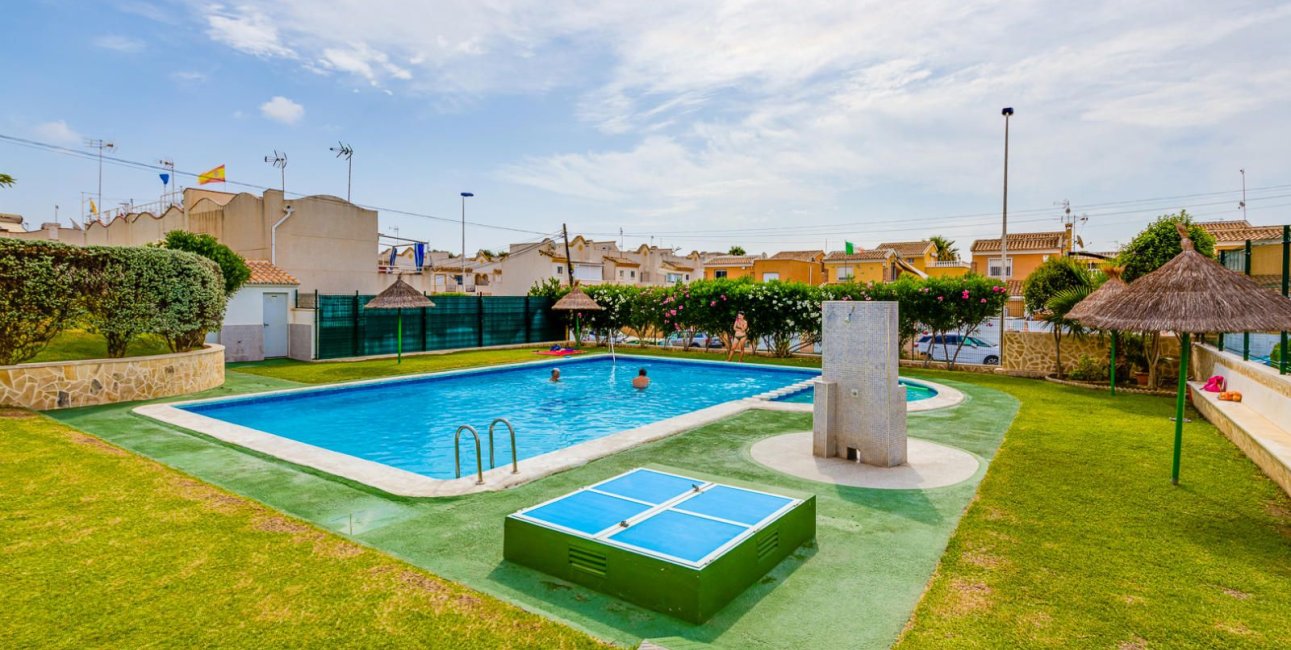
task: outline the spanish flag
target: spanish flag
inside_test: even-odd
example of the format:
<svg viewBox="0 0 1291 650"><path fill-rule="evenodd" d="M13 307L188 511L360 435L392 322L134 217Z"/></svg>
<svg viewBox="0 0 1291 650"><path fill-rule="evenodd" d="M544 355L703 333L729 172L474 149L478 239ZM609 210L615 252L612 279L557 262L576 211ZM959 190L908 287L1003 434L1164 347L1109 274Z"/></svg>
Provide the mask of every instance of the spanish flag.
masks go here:
<svg viewBox="0 0 1291 650"><path fill-rule="evenodd" d="M92 198L89 201L90 210L91 214L98 215L98 209Z"/></svg>
<svg viewBox="0 0 1291 650"><path fill-rule="evenodd" d="M222 164L214 168L202 173L198 177L199 185L204 185L210 183L221 183L225 182L225 165Z"/></svg>

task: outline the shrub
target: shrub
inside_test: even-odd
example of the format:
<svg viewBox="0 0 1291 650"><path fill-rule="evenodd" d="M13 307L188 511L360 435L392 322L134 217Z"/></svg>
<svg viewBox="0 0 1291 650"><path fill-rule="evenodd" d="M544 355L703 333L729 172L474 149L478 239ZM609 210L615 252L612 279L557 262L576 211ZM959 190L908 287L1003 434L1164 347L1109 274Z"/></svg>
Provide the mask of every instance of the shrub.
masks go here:
<svg viewBox="0 0 1291 650"><path fill-rule="evenodd" d="M81 297L85 273L80 261L79 249L63 244L0 238L0 365L16 364L34 357L70 323L80 316L82 309Z"/></svg>
<svg viewBox="0 0 1291 650"><path fill-rule="evenodd" d="M222 279L218 267L210 260L195 254L182 251L170 251L163 263L164 273L158 288L157 310L151 330L166 339L171 351L180 352L201 347L207 332L218 328L222 322L226 305Z"/></svg>
<svg viewBox="0 0 1291 650"><path fill-rule="evenodd" d="M180 230L175 230L166 233L163 243L165 248L194 253L215 262L222 277L223 289L226 296L232 296L250 277L251 271L241 256L209 234L198 234Z"/></svg>
<svg viewBox="0 0 1291 650"><path fill-rule="evenodd" d="M1082 354L1075 365L1068 373L1068 377L1074 380L1081 381L1099 381L1106 380L1109 375L1107 367L1103 364L1096 361L1087 354Z"/></svg>
<svg viewBox="0 0 1291 650"><path fill-rule="evenodd" d="M166 282L166 272L172 252L154 248L135 248L98 246L83 249L82 258L88 270L83 298L86 310L88 330L103 335L107 343L107 356L111 358L124 357L130 341L140 334L155 330L159 300Z"/></svg>

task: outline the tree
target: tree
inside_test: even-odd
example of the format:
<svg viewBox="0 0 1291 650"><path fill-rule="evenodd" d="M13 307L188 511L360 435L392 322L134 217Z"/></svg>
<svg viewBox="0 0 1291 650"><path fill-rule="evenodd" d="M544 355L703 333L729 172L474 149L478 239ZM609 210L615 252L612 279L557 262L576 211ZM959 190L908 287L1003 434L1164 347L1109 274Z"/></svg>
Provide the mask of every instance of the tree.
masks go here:
<svg viewBox="0 0 1291 650"><path fill-rule="evenodd" d="M1118 256L1117 265L1124 267L1123 278L1126 282L1131 282L1158 269L1181 252L1180 238L1175 224L1180 223L1185 225L1197 251L1207 257L1214 258L1215 237L1193 222L1191 215L1182 209L1178 214L1163 215L1134 237Z"/></svg>
<svg viewBox="0 0 1291 650"><path fill-rule="evenodd" d="M729 248L728 253L729 255L738 256L746 255L746 250L742 247L738 245L734 245Z"/></svg>
<svg viewBox="0 0 1291 650"><path fill-rule="evenodd" d="M934 251L937 261L959 261L959 252L954 241L941 236L933 236L928 239L934 245L935 251Z"/></svg>
<svg viewBox="0 0 1291 650"><path fill-rule="evenodd" d="M1124 268L1122 276L1126 282L1131 282L1158 269L1179 254L1182 249L1176 223L1184 223L1196 251L1210 258L1214 258L1215 238L1195 223L1186 211L1182 210L1177 214L1163 215L1134 237L1118 256L1117 264ZM1144 332L1148 379L1148 388L1158 387L1157 367L1160 360L1160 332Z"/></svg>
<svg viewBox="0 0 1291 650"><path fill-rule="evenodd" d="M1093 285L1088 271L1070 258L1065 256L1049 258L1027 277L1023 287L1023 296L1027 307L1033 314L1050 323L1055 346L1056 372L1059 379L1064 375L1061 353L1061 341L1065 331L1077 335L1083 334L1084 330L1079 324L1066 318L1067 314L1083 296L1067 292L1088 292ZM1065 296L1060 300L1053 300L1059 296Z"/></svg>
<svg viewBox="0 0 1291 650"><path fill-rule="evenodd" d="M15 184L16 180L10 175L6 173L0 173L0 187L11 187Z"/></svg>
<svg viewBox="0 0 1291 650"><path fill-rule="evenodd" d="M103 336L107 344L107 357L120 358L125 356L130 342L139 335L153 329L158 311L158 304L165 286L169 257L174 253L158 248L142 248L97 246L84 248L83 256L89 269L84 296L88 329Z"/></svg>
<svg viewBox="0 0 1291 650"><path fill-rule="evenodd" d="M163 244L167 249L191 252L211 260L217 265L222 276L225 295L231 297L250 277L250 269L243 258L231 249L209 234L197 234L180 230L167 232Z"/></svg>

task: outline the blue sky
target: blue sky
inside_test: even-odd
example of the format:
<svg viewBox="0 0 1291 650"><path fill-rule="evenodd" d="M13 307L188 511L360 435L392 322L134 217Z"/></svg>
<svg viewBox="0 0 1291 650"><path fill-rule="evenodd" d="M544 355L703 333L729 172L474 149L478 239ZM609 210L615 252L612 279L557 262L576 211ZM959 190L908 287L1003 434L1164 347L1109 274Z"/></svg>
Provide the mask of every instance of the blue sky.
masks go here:
<svg viewBox="0 0 1291 650"><path fill-rule="evenodd" d="M999 233L1003 106L1013 105L1010 187L1011 231L1058 229L1061 199L1089 217L1079 232L1094 251L1114 247L1156 215L1184 207L1206 218L1238 218L1239 168L1246 167L1252 223L1291 222L1291 67L1291 7L1273 2L1111 2L710 2L593 3L576 1L422 2L413 0L243 3L51 1L10 4L0 31L0 53L6 63L0 134L79 148L83 137L111 138L120 158L148 162L167 156L188 172L226 163L229 180L276 187L279 175L261 159L275 149L288 152L287 191L345 195L345 166L327 150L340 138L354 147L354 201L456 219L462 189L477 193L467 209L472 222L547 234L568 221L573 232L626 233L626 240L709 250L740 244L752 251L861 245L942 234L962 243ZM18 186L0 191L0 211L21 213L32 223L79 214L81 192L95 190L97 167L90 161L0 141L0 169L18 178ZM152 171L105 165L104 205L155 200L162 186ZM459 232L454 224L386 212L381 229L456 251ZM471 225L467 248L498 247L538 235Z"/></svg>

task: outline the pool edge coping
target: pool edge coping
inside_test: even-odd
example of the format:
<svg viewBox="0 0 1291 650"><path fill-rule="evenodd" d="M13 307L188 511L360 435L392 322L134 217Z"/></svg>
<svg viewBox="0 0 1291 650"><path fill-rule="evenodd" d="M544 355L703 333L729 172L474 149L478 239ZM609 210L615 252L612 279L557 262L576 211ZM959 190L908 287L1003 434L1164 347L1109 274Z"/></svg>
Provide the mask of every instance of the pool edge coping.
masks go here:
<svg viewBox="0 0 1291 650"><path fill-rule="evenodd" d="M465 374L475 374L488 370L557 364L568 358L537 360L302 387L280 389L233 397L206 398L145 405L130 409L132 413L200 434L290 463L363 484L395 496L424 498L449 497L500 490L531 482L637 446L669 437L754 409L812 413L812 405L772 401L768 397L773 391L718 404L615 433L519 461L519 471L513 473L507 465L483 471L483 483L470 475L454 479L438 479L185 410L179 407L198 403L233 401L346 387ZM912 412L948 407L964 401L963 393L948 386L920 379L916 381L937 389L938 396L906 404ZM747 365L713 360L670 360L685 363L703 363L725 365ZM947 402L914 410L911 405L937 401L944 394ZM653 355L615 355L654 360ZM577 359L582 360L610 356L605 354L593 354ZM770 366L777 370L800 370Z"/></svg>

